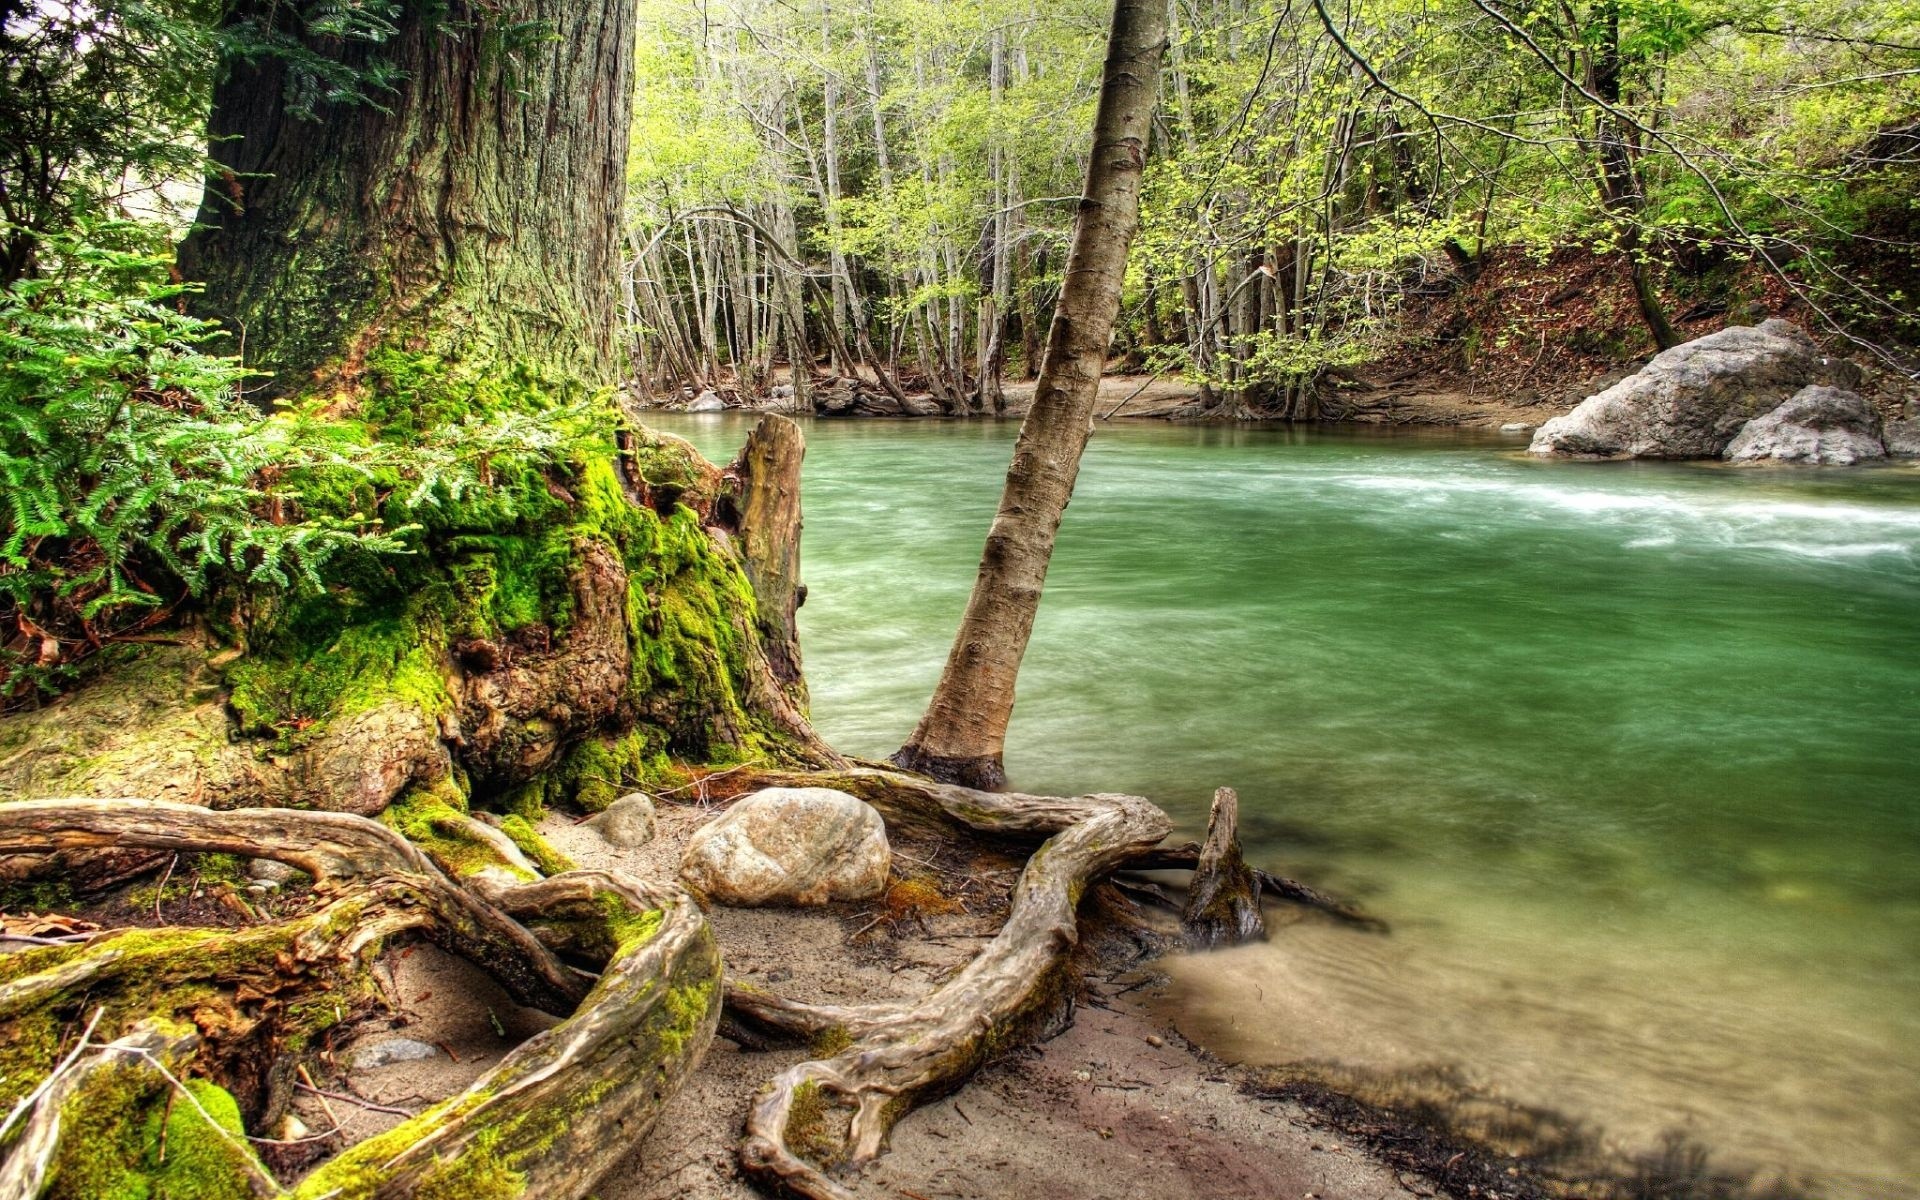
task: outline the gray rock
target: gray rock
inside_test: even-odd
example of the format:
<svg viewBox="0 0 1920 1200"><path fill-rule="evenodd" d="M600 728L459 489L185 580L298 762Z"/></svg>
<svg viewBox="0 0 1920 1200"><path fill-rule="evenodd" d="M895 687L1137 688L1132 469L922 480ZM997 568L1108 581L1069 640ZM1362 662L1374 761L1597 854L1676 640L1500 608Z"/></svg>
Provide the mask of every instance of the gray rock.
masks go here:
<svg viewBox="0 0 1920 1200"><path fill-rule="evenodd" d="M1747 463L1773 461L1828 465L1847 465L1886 457L1880 415L1870 403L1852 391L1815 384L1802 389L1779 407L1746 423L1728 446L1724 456L1731 461Z"/></svg>
<svg viewBox="0 0 1920 1200"><path fill-rule="evenodd" d="M702 392L690 402L687 411L692 412L715 412L724 411L726 404L714 391L707 390Z"/></svg>
<svg viewBox="0 0 1920 1200"><path fill-rule="evenodd" d="M1511 422L1503 424L1499 427L1500 432L1509 433L1521 433L1531 431L1535 426L1524 422Z"/></svg>
<svg viewBox="0 0 1920 1200"><path fill-rule="evenodd" d="M903 415L918 417L925 417L942 415L941 405L930 396L909 394L899 406Z"/></svg>
<svg viewBox="0 0 1920 1200"><path fill-rule="evenodd" d="M270 883L277 886L289 884L304 873L291 865L267 858L253 858L248 862L247 873L252 880Z"/></svg>
<svg viewBox="0 0 1920 1200"><path fill-rule="evenodd" d="M1746 423L1778 407L1806 386L1820 382L1850 388L1858 383L1859 369L1847 361L1825 358L1807 335L1791 323L1775 319L1754 327L1734 326L1660 353L1638 373L1581 402L1573 411L1542 424L1528 449L1534 454L1605 458L1718 458Z"/></svg>
<svg viewBox="0 0 1920 1200"><path fill-rule="evenodd" d="M770 392L771 397L775 399L792 399L795 395L795 388L791 383L775 385Z"/></svg>
<svg viewBox="0 0 1920 1200"><path fill-rule="evenodd" d="M1900 458L1911 458L1920 457L1920 417L1885 422L1883 434L1885 447L1890 456Z"/></svg>
<svg viewBox="0 0 1920 1200"><path fill-rule="evenodd" d="M610 845L622 849L637 848L651 841L655 834L655 807L652 799L643 793L635 792L621 797L613 802L609 807L585 823Z"/></svg>
<svg viewBox="0 0 1920 1200"><path fill-rule="evenodd" d="M718 903L736 906L807 905L870 898L883 891L891 861L883 820L871 806L846 793L826 788L769 788L741 799L722 815L696 831L685 849L680 878Z"/></svg>
<svg viewBox="0 0 1920 1200"><path fill-rule="evenodd" d="M407 1038L392 1038L357 1046L351 1061L354 1070L371 1070L404 1062L421 1061L442 1056L443 1052L433 1045Z"/></svg>

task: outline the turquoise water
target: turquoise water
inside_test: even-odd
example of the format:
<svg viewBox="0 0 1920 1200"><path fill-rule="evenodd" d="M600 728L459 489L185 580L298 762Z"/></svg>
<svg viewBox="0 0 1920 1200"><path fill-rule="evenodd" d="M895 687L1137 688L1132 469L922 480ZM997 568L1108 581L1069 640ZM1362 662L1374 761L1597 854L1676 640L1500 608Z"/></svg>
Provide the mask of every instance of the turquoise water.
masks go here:
<svg viewBox="0 0 1920 1200"><path fill-rule="evenodd" d="M1063 526L1006 753L1013 784L1030 790L1138 790L1196 829L1215 785L1240 789L1250 857L1359 899L1395 925L1385 940L1305 921L1258 947L1174 963L1169 1006L1190 1035L1230 1057L1268 1063L1321 1062L1382 1074L1445 1066L1491 1094L1567 1113L1630 1153L1675 1130L1706 1145L1724 1168L1809 1183L1824 1196L1920 1197L1920 470L1734 470L1711 465L1554 463L1528 460L1516 439L1102 425ZM817 726L845 751L882 756L902 742L929 695L971 583L1015 431L1009 424L818 423L807 426L804 646ZM661 419L722 460L746 433L742 418Z"/></svg>

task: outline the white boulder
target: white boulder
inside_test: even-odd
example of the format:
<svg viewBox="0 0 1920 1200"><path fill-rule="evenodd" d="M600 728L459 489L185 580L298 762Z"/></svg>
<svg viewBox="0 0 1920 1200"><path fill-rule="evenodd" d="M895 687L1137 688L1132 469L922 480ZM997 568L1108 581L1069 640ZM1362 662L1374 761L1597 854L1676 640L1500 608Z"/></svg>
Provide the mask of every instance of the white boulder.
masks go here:
<svg viewBox="0 0 1920 1200"><path fill-rule="evenodd" d="M847 793L825 788L768 788L736 801L726 812L695 832L684 851L681 879L716 902L730 906L813 905L875 897L883 891L890 866L890 849L881 817L871 806Z"/></svg>

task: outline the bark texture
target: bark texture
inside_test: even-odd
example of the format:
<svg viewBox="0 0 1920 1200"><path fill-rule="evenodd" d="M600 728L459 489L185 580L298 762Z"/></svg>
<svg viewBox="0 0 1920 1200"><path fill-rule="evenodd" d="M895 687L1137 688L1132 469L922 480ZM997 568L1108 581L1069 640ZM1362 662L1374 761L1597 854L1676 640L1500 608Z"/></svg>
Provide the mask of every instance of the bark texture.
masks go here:
<svg viewBox="0 0 1920 1200"><path fill-rule="evenodd" d="M614 287L617 277L632 85L633 0L529 0L507 16L494 6L455 0L450 5L401 5L397 33L383 45L309 38L306 49L358 69L385 59L402 73L373 103L319 102L304 116L291 106L299 82L280 55L230 63L214 94L208 140L218 173L209 181L195 231L180 248L181 271L206 285L202 306L228 325L250 364L271 372L274 392L297 390L321 376L351 382L383 346L459 359L539 364L555 375L611 383L615 367ZM288 10L275 0L240 0L228 19L286 27Z"/></svg>
<svg viewBox="0 0 1920 1200"><path fill-rule="evenodd" d="M937 689L910 740L893 756L896 764L948 781L991 789L1004 785L1003 752L1019 669L1032 629L1059 524L1072 495L1120 302L1129 245L1137 226L1140 188L1167 29L1166 6L1146 0L1116 0L1086 185L1031 410L1022 423L997 515L987 537L976 582Z"/></svg>

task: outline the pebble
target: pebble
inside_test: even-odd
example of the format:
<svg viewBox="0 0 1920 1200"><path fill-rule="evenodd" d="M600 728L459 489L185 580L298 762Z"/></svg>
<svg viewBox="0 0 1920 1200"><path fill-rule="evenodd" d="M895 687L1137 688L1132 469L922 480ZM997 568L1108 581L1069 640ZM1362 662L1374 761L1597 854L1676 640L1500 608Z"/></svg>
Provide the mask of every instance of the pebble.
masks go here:
<svg viewBox="0 0 1920 1200"><path fill-rule="evenodd" d="M393 1038L357 1047L352 1060L352 1067L357 1070L375 1069L401 1062L418 1061L439 1057L444 1053L433 1045L407 1038Z"/></svg>
<svg viewBox="0 0 1920 1200"><path fill-rule="evenodd" d="M1165 1046L1165 1039L1157 1035L1149 1034L1144 1039L1147 1044L1152 1047L1159 1048Z"/></svg>

